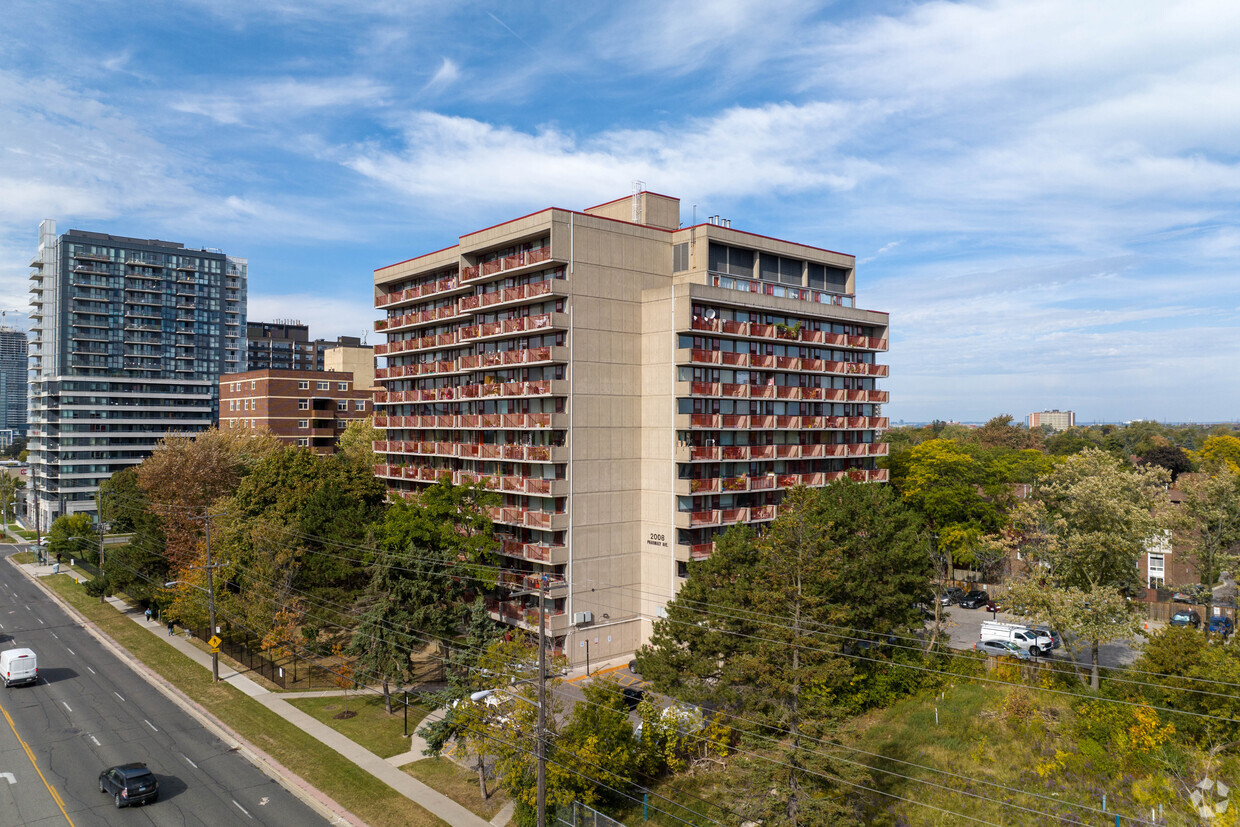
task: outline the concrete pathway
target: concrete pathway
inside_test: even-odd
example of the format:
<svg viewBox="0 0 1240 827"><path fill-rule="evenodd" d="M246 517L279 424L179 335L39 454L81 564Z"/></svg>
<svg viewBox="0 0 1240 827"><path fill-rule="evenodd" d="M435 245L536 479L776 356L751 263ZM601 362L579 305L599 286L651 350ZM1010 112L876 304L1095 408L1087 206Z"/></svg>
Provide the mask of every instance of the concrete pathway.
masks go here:
<svg viewBox="0 0 1240 827"><path fill-rule="evenodd" d="M425 757L420 753L426 743L414 734L411 752L405 755L409 760L394 764L381 758L287 702L284 697L319 697L333 695L333 691L309 693L273 693L220 661L220 678L329 747L449 824L470 827L502 826L508 820L498 821L503 811L490 822L404 772L398 767ZM182 631L168 637L165 624L146 620L143 612L114 596L108 601L137 624L206 669L211 670L211 655L190 641ZM35 579L53 574L53 567L31 564L15 564L27 574ZM68 574L80 582L88 578L63 563L59 572ZM307 789L303 783L289 787L300 794ZM279 777L288 781L289 773L280 766ZM331 800L319 794L321 804ZM276 764L269 757L261 756L271 764ZM338 816L341 810L337 805L333 808ZM221 729L228 730L216 722Z"/></svg>

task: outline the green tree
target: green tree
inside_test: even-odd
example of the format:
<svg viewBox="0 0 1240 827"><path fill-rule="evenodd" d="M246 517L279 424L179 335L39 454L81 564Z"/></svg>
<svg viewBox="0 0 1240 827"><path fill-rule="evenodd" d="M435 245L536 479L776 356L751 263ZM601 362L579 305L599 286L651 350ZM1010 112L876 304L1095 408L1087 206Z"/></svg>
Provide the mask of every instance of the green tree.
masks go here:
<svg viewBox="0 0 1240 827"><path fill-rule="evenodd" d="M978 542L984 534L998 530L1001 524L1000 511L994 502L985 496L984 487L992 479L976 448L962 445L956 441L939 439L923 443L910 450L907 474L902 492L906 502L923 514L927 525L938 534L940 550L960 563L972 563Z"/></svg>
<svg viewBox="0 0 1240 827"><path fill-rule="evenodd" d="M383 433L373 426L373 415L363 419L350 421L338 441L339 455L351 462L372 470L379 461L373 447L375 442L382 439Z"/></svg>
<svg viewBox="0 0 1240 827"><path fill-rule="evenodd" d="M1015 511L1013 522L1017 546L1032 563L1034 575L1013 586L1012 599L1031 612L1090 643L1090 686L1099 688L1098 648L1101 642L1135 632L1137 620L1121 593L1136 583L1138 562L1149 541L1162 534L1167 524L1163 507L1169 473L1158 467L1130 468L1104 451L1091 449L1067 458L1035 486L1034 497Z"/></svg>
<svg viewBox="0 0 1240 827"><path fill-rule="evenodd" d="M90 516L84 513L58 516L53 522L48 532L48 550L51 555L66 558L81 558L86 554L97 554L98 544L98 535Z"/></svg>
<svg viewBox="0 0 1240 827"><path fill-rule="evenodd" d="M1041 448L1044 441L1040 431L1033 431L1013 424L1014 420L1011 415L1003 414L990 419L974 433L974 438L980 446L991 448L1004 448L1016 450Z"/></svg>
<svg viewBox="0 0 1240 827"><path fill-rule="evenodd" d="M0 472L0 517L6 525L13 520L17 491L25 485L25 481L16 475L6 472Z"/></svg>
<svg viewBox="0 0 1240 827"><path fill-rule="evenodd" d="M1145 464L1157 465L1170 471L1172 483L1176 481L1179 476L1192 471L1192 462L1187 453L1180 447L1164 443L1150 448L1140 456L1140 461Z"/></svg>
<svg viewBox="0 0 1240 827"><path fill-rule="evenodd" d="M482 623L472 595L495 584L491 566L495 561L495 542L486 508L496 496L481 486L456 486L446 478L422 491L414 501L397 500L390 505L377 531L376 557L370 567L370 579L361 605L362 615L351 648L370 673L382 680L386 697L390 680L399 680L408 672L411 644L430 640L449 641L463 632L482 635L474 626Z"/></svg>
<svg viewBox="0 0 1240 827"><path fill-rule="evenodd" d="M1179 479L1184 498L1179 509L1172 509L1174 525L1180 532L1183 551L1199 572L1201 583L1208 587L1217 582L1225 570L1235 573L1240 560L1240 476L1233 472L1227 463L1216 465L1216 473L1186 474ZM1207 591L1207 617L1213 602L1213 591Z"/></svg>

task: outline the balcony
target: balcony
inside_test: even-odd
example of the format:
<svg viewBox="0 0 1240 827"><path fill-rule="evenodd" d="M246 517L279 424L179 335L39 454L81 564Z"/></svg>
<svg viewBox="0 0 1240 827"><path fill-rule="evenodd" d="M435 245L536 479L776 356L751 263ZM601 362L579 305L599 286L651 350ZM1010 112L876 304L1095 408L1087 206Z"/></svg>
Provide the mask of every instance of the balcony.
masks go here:
<svg viewBox="0 0 1240 827"><path fill-rule="evenodd" d="M466 326L457 331L458 338L462 342L515 335L534 331L558 329L566 330L568 326L568 315L561 313L549 313Z"/></svg>
<svg viewBox="0 0 1240 827"><path fill-rule="evenodd" d="M540 348L492 351L461 357L459 361L461 370L476 370L526 364L533 364L555 362L564 363L568 362L568 348L564 346L545 346Z"/></svg>
<svg viewBox="0 0 1240 827"><path fill-rule="evenodd" d="M567 296L569 292L567 284L563 279L548 279L543 281L479 294L461 297L459 305L462 312L476 312L485 308L497 308L504 305L522 303L545 296Z"/></svg>
<svg viewBox="0 0 1240 827"><path fill-rule="evenodd" d="M853 295L795 287L713 273L708 273L707 284L711 286L790 299L844 307L852 307L856 304Z"/></svg>
<svg viewBox="0 0 1240 827"><path fill-rule="evenodd" d="M375 307L377 308L414 302L416 300L460 287L460 280L456 275L426 283L397 292L383 294L375 298ZM376 326L376 330L384 329Z"/></svg>
<svg viewBox="0 0 1240 827"><path fill-rule="evenodd" d="M375 325L376 331L385 331L389 333L421 325L430 324L461 315L462 311L458 307L457 302L453 303L447 306L426 309L408 313L376 321ZM384 348L383 344L376 346L376 355L384 355L378 348Z"/></svg>
<svg viewBox="0 0 1240 827"><path fill-rule="evenodd" d="M434 389L402 391L376 392L375 405L389 404L422 403L461 399L538 397L554 395L566 396L568 392L568 380L541 380L532 382L515 382L474 384Z"/></svg>
<svg viewBox="0 0 1240 827"><path fill-rule="evenodd" d="M549 245L535 250L518 253L484 262L478 265L464 267L461 272L460 281L465 283L543 263L551 260L551 251Z"/></svg>
<svg viewBox="0 0 1240 827"><path fill-rule="evenodd" d="M514 540L504 540L501 544L500 553L505 556L554 565L562 565L568 562L568 551L566 546L562 544L554 545L549 544L527 543Z"/></svg>

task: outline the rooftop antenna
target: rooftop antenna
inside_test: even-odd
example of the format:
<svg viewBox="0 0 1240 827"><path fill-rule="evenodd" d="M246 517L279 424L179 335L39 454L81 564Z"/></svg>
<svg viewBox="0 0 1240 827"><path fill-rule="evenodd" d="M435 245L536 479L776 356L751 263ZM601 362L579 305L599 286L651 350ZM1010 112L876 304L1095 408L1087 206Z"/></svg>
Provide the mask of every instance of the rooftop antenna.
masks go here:
<svg viewBox="0 0 1240 827"><path fill-rule="evenodd" d="M645 182L635 179L632 183L632 219L633 223L642 224L641 194L645 189Z"/></svg>

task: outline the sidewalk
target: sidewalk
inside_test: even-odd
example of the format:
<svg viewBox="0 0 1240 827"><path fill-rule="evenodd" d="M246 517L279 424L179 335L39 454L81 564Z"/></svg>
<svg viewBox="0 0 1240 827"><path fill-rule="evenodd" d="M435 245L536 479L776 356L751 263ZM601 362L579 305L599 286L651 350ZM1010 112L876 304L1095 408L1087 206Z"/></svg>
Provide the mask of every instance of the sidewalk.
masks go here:
<svg viewBox="0 0 1240 827"><path fill-rule="evenodd" d="M488 822L451 799L400 770L399 766L379 757L285 701L280 693L273 693L220 661L220 678L321 742L449 824L467 827L487 827L506 823L498 820L507 810L500 813L494 822ZM211 670L211 655L187 640L182 630L170 637L166 631L166 625L153 620L147 623L144 613L114 596L107 601L132 620L206 669ZM52 574L53 565L17 564L27 575L36 578ZM60 573L71 575L80 582L87 577L63 564ZM415 758L408 754L400 758L410 757L402 764L423 758L419 749ZM294 785L293 792L304 793Z"/></svg>

